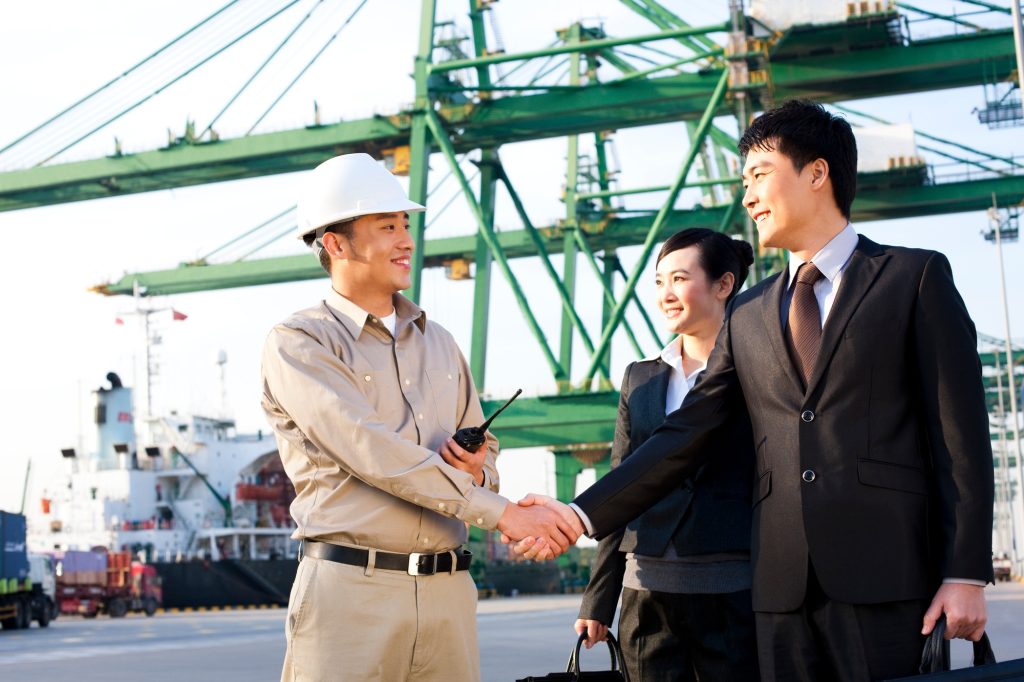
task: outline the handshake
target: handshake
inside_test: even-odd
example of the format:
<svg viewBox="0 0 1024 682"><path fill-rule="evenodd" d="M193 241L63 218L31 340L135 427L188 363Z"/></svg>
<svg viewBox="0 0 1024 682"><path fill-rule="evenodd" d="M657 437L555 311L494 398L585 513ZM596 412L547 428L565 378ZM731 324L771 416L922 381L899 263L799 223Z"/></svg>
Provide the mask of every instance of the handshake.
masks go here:
<svg viewBox="0 0 1024 682"><path fill-rule="evenodd" d="M553 498L543 495L529 494L516 504L509 503L498 522L498 529L502 534L502 542L507 544L515 542L514 552L528 559L546 560L559 556L575 543L585 530L583 522L571 507Z"/></svg>

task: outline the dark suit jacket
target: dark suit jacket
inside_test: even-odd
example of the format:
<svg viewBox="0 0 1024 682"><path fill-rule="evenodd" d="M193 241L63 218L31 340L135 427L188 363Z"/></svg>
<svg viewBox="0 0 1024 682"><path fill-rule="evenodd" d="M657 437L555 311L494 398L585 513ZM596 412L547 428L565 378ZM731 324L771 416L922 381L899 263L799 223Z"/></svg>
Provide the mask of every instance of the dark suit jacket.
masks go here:
<svg viewBox="0 0 1024 682"><path fill-rule="evenodd" d="M680 556L749 551L751 530L751 493L753 478L753 450L750 423L745 411L737 411L713 441L712 456L695 477L685 480L657 503L626 526L601 540L579 616L608 624L612 622L621 589L625 566L625 553L632 552L646 556L662 556L671 542ZM672 368L659 358L630 364L625 371L620 392L620 402L611 456L613 467L618 467L664 420L665 401Z"/></svg>
<svg viewBox="0 0 1024 682"><path fill-rule="evenodd" d="M832 599L858 605L930 597L942 577L992 580L991 547L993 476L991 445L974 326L954 285L947 259L937 252L878 245L862 236L846 268L822 335L820 352L806 390L793 367L782 332L780 306L787 277L775 275L740 295L733 303L704 374L684 402L630 458L576 499L600 538L628 522L672 489L709 456L710 433L746 404L752 423L756 453L752 546L754 610L770 612L794 611L803 602L809 558L825 593Z"/></svg>

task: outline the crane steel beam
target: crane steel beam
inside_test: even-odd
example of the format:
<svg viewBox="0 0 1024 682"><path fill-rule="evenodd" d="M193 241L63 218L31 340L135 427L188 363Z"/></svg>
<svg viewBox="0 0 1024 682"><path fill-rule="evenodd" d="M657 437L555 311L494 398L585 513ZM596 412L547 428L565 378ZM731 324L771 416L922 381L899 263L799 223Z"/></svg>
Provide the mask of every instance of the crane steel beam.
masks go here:
<svg viewBox="0 0 1024 682"><path fill-rule="evenodd" d="M789 60L777 59L771 61L769 69L776 99L803 97L829 102L868 98L881 95L915 93L984 84L986 68L998 74L997 80L1007 78L1015 68L1012 29L1001 29L956 36L946 36L913 42L909 44L850 51L812 57L803 56Z"/></svg>
<svg viewBox="0 0 1024 682"><path fill-rule="evenodd" d="M609 443L613 440L619 396L617 391L583 393L565 393L557 395L522 398L513 403L491 429L500 442L503 450L530 447L563 447L568 445ZM484 414L491 413L503 404L503 400L482 400ZM994 441L999 439L999 434L994 430L989 437Z"/></svg>
<svg viewBox="0 0 1024 682"><path fill-rule="evenodd" d="M407 113L203 143L182 143L158 150L0 173L0 211L18 209L305 170L336 154L363 151L379 156L382 150L408 144L412 115ZM721 73L712 69L667 77L582 85L579 89L482 100L476 104L443 106L439 111L457 152L526 140L700 118ZM982 84L987 77L1005 78L1013 71L1015 56L1010 28L916 42L909 45L874 48L770 62L769 83L775 98L797 96L836 101ZM718 113L730 113L728 103Z"/></svg>
<svg viewBox="0 0 1024 682"><path fill-rule="evenodd" d="M495 424L492 430L499 439L503 449L514 448L573 445L583 443L607 443L613 439L619 396L617 391L566 394L520 399L514 402ZM491 413L504 401L484 400L483 407Z"/></svg>
<svg viewBox="0 0 1024 682"><path fill-rule="evenodd" d="M1000 205L1018 204L1024 200L1024 175L917 186L892 187L879 180L887 174L870 174L874 186L861 189L852 207L853 219L858 222L983 210L990 206L994 192ZM132 295L136 280L146 295L165 295L312 279L325 276L316 259L307 254L221 264L183 265L173 269L125 275L117 282L99 286L97 290L108 295ZM580 219L580 228L587 233L590 246L595 250L611 249L638 244L642 241L653 220L653 213L594 220ZM471 235L425 240L424 263L426 267L438 267L456 258L475 261L477 236ZM679 230L691 227L720 228L729 206L707 207L671 211L660 236L662 239ZM538 254L536 242L526 230L508 230L494 233L498 243L507 258L534 257ZM563 234L556 226L536 229L548 253L560 253L564 246Z"/></svg>
<svg viewBox="0 0 1024 682"><path fill-rule="evenodd" d="M513 403L495 424L493 430L504 448L539 447L556 447L584 443L605 443L613 440L619 394L616 390L585 393L565 393L557 395L522 398ZM484 414L490 414L503 404L504 400L484 399L482 403ZM979 353L979 359L984 366L994 366L995 358L993 353ZM1024 351L1014 351L1018 362L1024 360ZM993 430L991 438L996 441L1000 435Z"/></svg>

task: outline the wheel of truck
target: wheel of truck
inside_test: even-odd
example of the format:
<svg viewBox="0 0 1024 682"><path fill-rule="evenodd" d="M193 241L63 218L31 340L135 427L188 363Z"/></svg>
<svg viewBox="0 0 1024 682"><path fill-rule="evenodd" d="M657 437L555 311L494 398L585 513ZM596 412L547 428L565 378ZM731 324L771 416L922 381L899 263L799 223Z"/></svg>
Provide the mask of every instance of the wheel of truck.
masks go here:
<svg viewBox="0 0 1024 682"><path fill-rule="evenodd" d="M19 620L17 614L13 616L0 620L0 627L5 630L10 630L17 629Z"/></svg>
<svg viewBox="0 0 1024 682"><path fill-rule="evenodd" d="M156 600L150 597L143 600L143 610L146 616L149 617L153 616L155 614L157 607Z"/></svg>
<svg viewBox="0 0 1024 682"><path fill-rule="evenodd" d="M48 600L44 599L40 605L39 610L39 614L36 620L40 628L47 628L50 622L51 610L50 605Z"/></svg>
<svg viewBox="0 0 1024 682"><path fill-rule="evenodd" d="M49 620L52 621L57 619L60 613L60 611L57 603L53 601L48 599L47 602L47 607L49 610L50 615Z"/></svg>
<svg viewBox="0 0 1024 682"><path fill-rule="evenodd" d="M31 601L28 599L20 599L17 604L18 606L18 629L27 629L31 627L32 619L32 614Z"/></svg>
<svg viewBox="0 0 1024 682"><path fill-rule="evenodd" d="M127 612L127 604L122 598L114 598L107 604L107 612L111 618L120 618L125 616Z"/></svg>

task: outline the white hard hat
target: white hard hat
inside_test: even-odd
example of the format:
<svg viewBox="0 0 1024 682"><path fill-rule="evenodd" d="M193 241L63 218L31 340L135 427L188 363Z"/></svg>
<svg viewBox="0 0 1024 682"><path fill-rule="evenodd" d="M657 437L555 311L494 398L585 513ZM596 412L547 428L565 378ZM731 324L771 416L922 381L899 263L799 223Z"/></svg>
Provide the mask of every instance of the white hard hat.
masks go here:
<svg viewBox="0 0 1024 682"><path fill-rule="evenodd" d="M300 239L321 228L332 224L370 214L425 211L425 207L408 199L399 181L381 164L365 153L354 153L334 157L317 166L306 178L306 188L298 205L298 235Z"/></svg>

